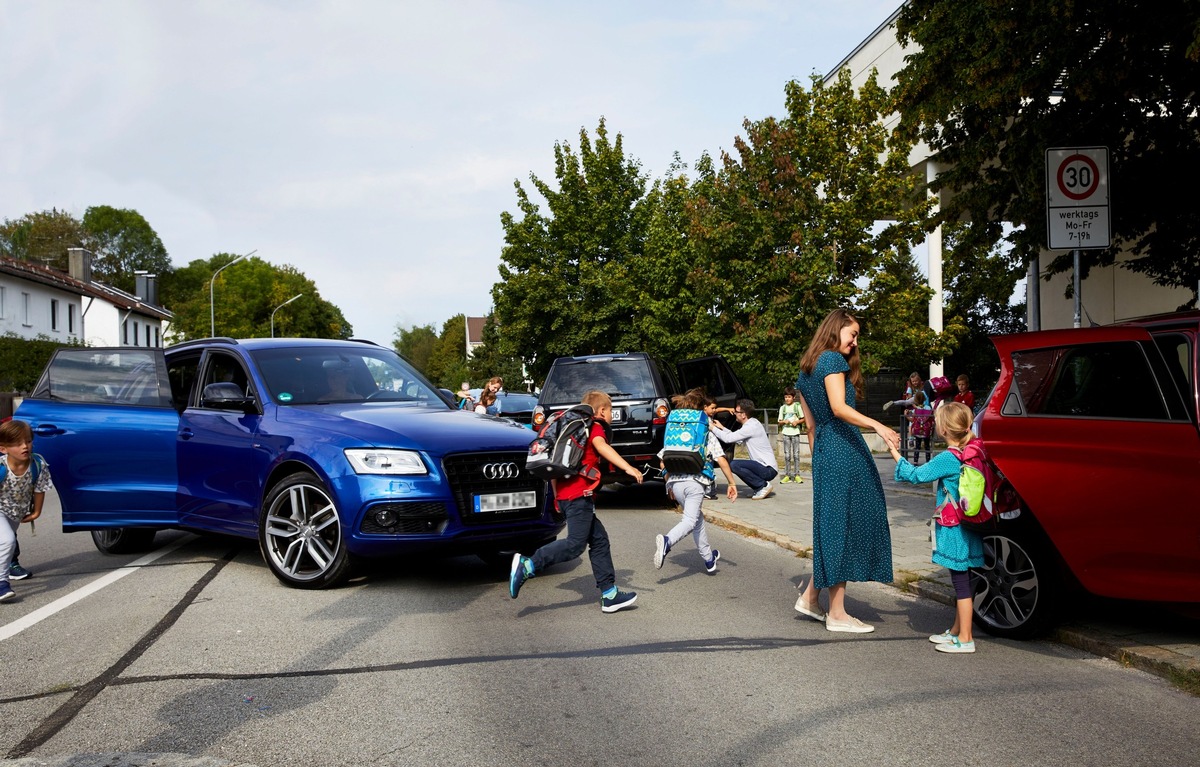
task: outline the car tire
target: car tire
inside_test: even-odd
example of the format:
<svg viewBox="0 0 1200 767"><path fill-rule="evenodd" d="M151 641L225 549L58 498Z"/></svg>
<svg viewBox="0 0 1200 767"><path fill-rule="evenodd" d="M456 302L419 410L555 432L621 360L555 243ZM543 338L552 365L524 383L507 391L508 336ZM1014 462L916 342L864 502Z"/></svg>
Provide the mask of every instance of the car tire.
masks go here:
<svg viewBox="0 0 1200 767"><path fill-rule="evenodd" d="M984 535L985 567L970 569L975 622L992 636L1015 639L1029 639L1043 634L1050 628L1057 616L1057 606L1064 588L1059 561L1052 548L1041 533L1025 524L1020 530L996 532Z"/></svg>
<svg viewBox="0 0 1200 767"><path fill-rule="evenodd" d="M97 549L103 553L117 555L143 552L152 549L157 530L144 528L106 528L91 531L92 540Z"/></svg>
<svg viewBox="0 0 1200 767"><path fill-rule="evenodd" d="M314 475L304 472L288 475L270 490L265 501L259 527L259 544L264 559L276 577L287 586L304 589L321 589L333 587L345 581L349 576L351 561L344 539L340 515L334 501L324 486Z"/></svg>

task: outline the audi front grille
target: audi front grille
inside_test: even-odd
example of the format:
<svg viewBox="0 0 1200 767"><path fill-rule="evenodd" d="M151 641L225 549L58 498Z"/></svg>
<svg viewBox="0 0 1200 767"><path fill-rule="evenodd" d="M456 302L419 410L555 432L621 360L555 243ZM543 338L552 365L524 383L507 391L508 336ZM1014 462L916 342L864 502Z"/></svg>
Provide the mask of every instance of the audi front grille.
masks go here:
<svg viewBox="0 0 1200 767"><path fill-rule="evenodd" d="M534 520L540 518L545 501L546 483L525 471L526 450L499 452L455 454L443 459L443 467L449 481L462 523L467 526L489 524L499 521L513 521ZM486 514L474 514L474 496L532 490L537 494L535 508L510 511L490 512Z"/></svg>

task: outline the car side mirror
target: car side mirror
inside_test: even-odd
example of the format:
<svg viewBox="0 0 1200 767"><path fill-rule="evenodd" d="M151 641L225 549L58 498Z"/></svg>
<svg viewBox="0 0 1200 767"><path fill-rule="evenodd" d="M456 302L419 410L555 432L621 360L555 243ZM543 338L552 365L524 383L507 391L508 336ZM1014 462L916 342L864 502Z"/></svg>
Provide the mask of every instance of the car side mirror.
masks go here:
<svg viewBox="0 0 1200 767"><path fill-rule="evenodd" d="M202 407L224 410L234 410L249 411L254 407L254 400L246 395L238 384L227 382L220 382L206 385L203 390L201 402Z"/></svg>

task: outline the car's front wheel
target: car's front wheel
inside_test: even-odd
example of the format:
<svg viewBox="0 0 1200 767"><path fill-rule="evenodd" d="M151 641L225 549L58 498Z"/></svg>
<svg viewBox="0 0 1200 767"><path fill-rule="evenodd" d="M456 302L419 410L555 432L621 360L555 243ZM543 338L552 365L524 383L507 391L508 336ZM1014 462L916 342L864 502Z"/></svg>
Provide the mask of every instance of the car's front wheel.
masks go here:
<svg viewBox="0 0 1200 767"><path fill-rule="evenodd" d="M91 535L96 548L103 553L116 555L120 554L139 553L151 549L156 535L157 530L142 528L107 528L92 531Z"/></svg>
<svg viewBox="0 0 1200 767"><path fill-rule="evenodd" d="M992 636L1026 640L1043 633L1051 626L1056 616L1056 605L1062 591L1062 580L1057 560L1051 547L1033 530L1026 528L1019 534L1002 532L984 536L985 567L970 570L975 619Z"/></svg>
<svg viewBox="0 0 1200 767"><path fill-rule="evenodd" d="M316 589L332 587L344 581L349 575L350 557L343 539L341 520L335 503L320 481L309 473L300 472L290 475L273 487L267 497L259 527L259 543L265 560L277 578L286 585L297 588Z"/></svg>

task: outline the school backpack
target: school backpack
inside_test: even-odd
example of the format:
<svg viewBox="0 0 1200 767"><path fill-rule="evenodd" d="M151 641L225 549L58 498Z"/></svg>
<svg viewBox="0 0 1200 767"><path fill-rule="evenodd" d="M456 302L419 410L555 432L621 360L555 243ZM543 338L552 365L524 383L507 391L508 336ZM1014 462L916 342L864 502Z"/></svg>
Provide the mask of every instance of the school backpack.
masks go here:
<svg viewBox="0 0 1200 767"><path fill-rule="evenodd" d="M535 439L531 442L526 460L526 468L532 475L545 480L565 479L583 473L583 458L594 417L592 406L580 404L553 414L538 431Z"/></svg>
<svg viewBox="0 0 1200 767"><path fill-rule="evenodd" d="M1016 509L1018 504L1014 490L1005 478L995 469L978 439L973 439L961 448L950 447L950 451L962 462L959 480L959 499L957 504L958 516L963 521L974 524L984 524L995 516Z"/></svg>
<svg viewBox="0 0 1200 767"><path fill-rule="evenodd" d="M696 475L705 474L711 478L712 470L707 449L707 444L709 429L709 419L703 411L690 409L676 409L669 413L666 421L662 459L664 467L668 474L679 475Z"/></svg>
<svg viewBox="0 0 1200 767"><path fill-rule="evenodd" d="M955 386L946 376L937 376L929 379L927 389L932 391L933 397L927 397L927 403L929 407L934 409L943 402L952 400L955 392Z"/></svg>
<svg viewBox="0 0 1200 767"><path fill-rule="evenodd" d="M933 411L926 408L914 408L912 411L911 432L914 437L924 438L931 437L933 433Z"/></svg>

